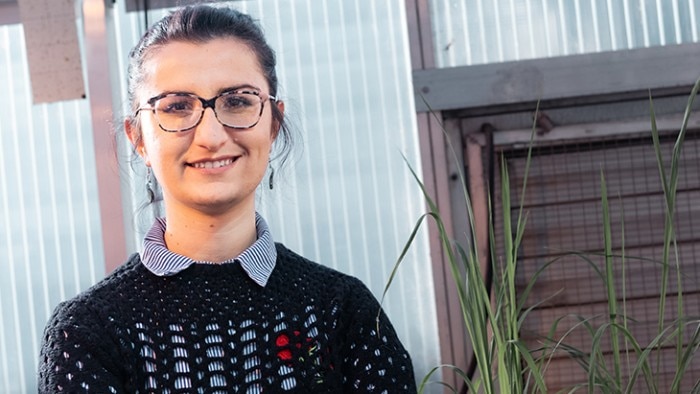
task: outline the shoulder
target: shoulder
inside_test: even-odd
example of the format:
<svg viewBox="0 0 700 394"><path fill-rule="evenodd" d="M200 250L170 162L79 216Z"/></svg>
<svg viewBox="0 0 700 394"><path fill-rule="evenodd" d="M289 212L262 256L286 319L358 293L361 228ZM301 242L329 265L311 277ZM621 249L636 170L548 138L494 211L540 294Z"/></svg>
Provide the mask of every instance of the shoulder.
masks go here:
<svg viewBox="0 0 700 394"><path fill-rule="evenodd" d="M108 305L116 303L120 295L124 293L123 289L136 282L138 277L142 275L145 268L140 263L138 255L134 254L122 265L113 272L86 290L71 298L60 303L54 310L52 317L50 318L48 328L53 325L64 325L62 324L74 325L78 322L85 324L93 319L97 319L100 314L106 310L110 309Z"/></svg>
<svg viewBox="0 0 700 394"><path fill-rule="evenodd" d="M287 248L281 243L276 244L278 254L276 270L278 269L288 278L299 276L318 284L330 284L334 287L338 287L354 289L361 288L366 288L362 281L355 277L310 260L302 256Z"/></svg>
<svg viewBox="0 0 700 394"><path fill-rule="evenodd" d="M379 303L365 284L358 278L310 260L290 250L281 244L277 242L278 259L274 274L278 280L282 280L307 294L313 294L339 305L342 310L352 310L363 309L367 307L379 308Z"/></svg>
<svg viewBox="0 0 700 394"><path fill-rule="evenodd" d="M126 262L95 284L77 296L76 299L87 299L101 296L104 297L110 297L119 292L125 287L133 287L134 282L142 281L148 274L147 270L141 262L139 255L135 253L128 258Z"/></svg>
<svg viewBox="0 0 700 394"><path fill-rule="evenodd" d="M137 294L132 285L137 281L128 279L138 277L139 261L137 256L132 256L126 263L98 283L74 297L59 304L54 310L53 314L45 326L39 361L39 393L58 392L57 388L64 387L65 391L76 392L88 386L98 392L127 392L123 389L118 389L124 381L123 377L129 375L125 372L131 364L123 360L120 351L120 327L124 314L119 310L130 310L130 305L123 305L124 295Z"/></svg>
<svg viewBox="0 0 700 394"><path fill-rule="evenodd" d="M300 283L293 283L296 294L311 295L312 299L325 306L325 317L330 323L335 340L334 344L342 358L343 372L349 386L354 391L360 391L364 388L373 392L393 392L397 390L401 392L416 393L414 377L410 356L401 343L393 326L375 297L364 283L357 278L311 261L278 244L278 266L274 269L279 278L300 278Z"/></svg>

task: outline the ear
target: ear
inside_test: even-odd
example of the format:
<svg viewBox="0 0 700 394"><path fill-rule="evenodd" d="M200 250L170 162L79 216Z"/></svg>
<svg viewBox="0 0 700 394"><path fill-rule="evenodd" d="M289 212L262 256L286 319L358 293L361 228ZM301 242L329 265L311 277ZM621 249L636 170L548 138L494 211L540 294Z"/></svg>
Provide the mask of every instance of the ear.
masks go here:
<svg viewBox="0 0 700 394"><path fill-rule="evenodd" d="M279 134L280 129L281 125L279 121L274 120L274 116L273 118L272 131L272 141L275 141ZM278 109L282 116L284 116L285 106L284 102L280 100L278 100L272 105L276 105Z"/></svg>
<svg viewBox="0 0 700 394"><path fill-rule="evenodd" d="M147 166L150 166L150 162L147 155L143 141L143 137L141 131L137 129L129 119L124 120L124 129L129 140L134 147L134 149L139 156L141 156Z"/></svg>

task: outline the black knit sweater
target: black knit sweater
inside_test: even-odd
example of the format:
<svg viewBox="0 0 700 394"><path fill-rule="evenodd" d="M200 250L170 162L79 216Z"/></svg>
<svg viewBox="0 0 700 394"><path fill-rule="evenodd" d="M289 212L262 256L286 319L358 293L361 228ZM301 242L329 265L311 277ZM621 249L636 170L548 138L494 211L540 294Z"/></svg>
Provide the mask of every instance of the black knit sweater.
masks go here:
<svg viewBox="0 0 700 394"><path fill-rule="evenodd" d="M266 286L261 288L249 278L238 264L212 265L197 264L174 276L158 277L149 272L136 255L105 279L84 293L58 306L46 327L40 359L39 388L40 393L232 393L412 393L416 391L411 361L383 312L377 325L379 306L375 298L359 280L309 261L278 244L277 264Z"/></svg>

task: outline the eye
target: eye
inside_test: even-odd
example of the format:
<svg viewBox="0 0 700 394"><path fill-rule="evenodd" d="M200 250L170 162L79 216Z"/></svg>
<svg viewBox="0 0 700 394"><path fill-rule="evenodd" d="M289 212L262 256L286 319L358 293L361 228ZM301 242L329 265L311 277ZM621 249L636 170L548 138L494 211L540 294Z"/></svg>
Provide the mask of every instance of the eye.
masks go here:
<svg viewBox="0 0 700 394"><path fill-rule="evenodd" d="M254 105L257 96L251 94L235 93L222 95L219 99L218 105L222 110L230 112L237 112L242 111L248 109Z"/></svg>
<svg viewBox="0 0 700 394"><path fill-rule="evenodd" d="M192 113L195 108L196 102L197 100L188 96L167 96L159 100L156 104L156 110L164 114L177 115L187 115Z"/></svg>

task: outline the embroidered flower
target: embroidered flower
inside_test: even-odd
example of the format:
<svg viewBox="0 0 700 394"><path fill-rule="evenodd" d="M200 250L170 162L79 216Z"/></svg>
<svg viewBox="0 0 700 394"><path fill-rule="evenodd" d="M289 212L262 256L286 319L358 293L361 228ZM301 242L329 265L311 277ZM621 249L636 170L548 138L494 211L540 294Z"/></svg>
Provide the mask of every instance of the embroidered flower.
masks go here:
<svg viewBox="0 0 700 394"><path fill-rule="evenodd" d="M276 345L279 347L284 347L288 345L289 343L289 339L287 335L285 334L280 334L277 339L276 341Z"/></svg>
<svg viewBox="0 0 700 394"><path fill-rule="evenodd" d="M318 345L314 343L313 338L306 337L302 339L300 331L293 331L293 337L283 333L277 337L275 343L279 350L277 353L278 357L282 360L288 361L292 359L292 349L295 348L301 350L303 348L309 350L306 352L302 352L302 355L298 359L303 362L305 355L312 356L318 349Z"/></svg>
<svg viewBox="0 0 700 394"><path fill-rule="evenodd" d="M280 350L279 350L277 354L280 359L287 361L292 359L292 355L290 350L286 348L289 344L289 337L284 334L280 334L276 340L276 344L278 348L285 348Z"/></svg>
<svg viewBox="0 0 700 394"><path fill-rule="evenodd" d="M302 363L310 363L321 368L323 357L320 344L314 338L306 337L302 337L300 331L294 331L290 334L280 333L274 342L278 349L277 354L278 358L286 362L288 367L293 368L290 362L294 357L292 350L297 349L294 354L298 355L298 361ZM313 375L316 384L322 384L324 381L324 374L322 370L316 370ZM334 369L332 362L328 367L332 370ZM324 351L327 355L328 348Z"/></svg>

